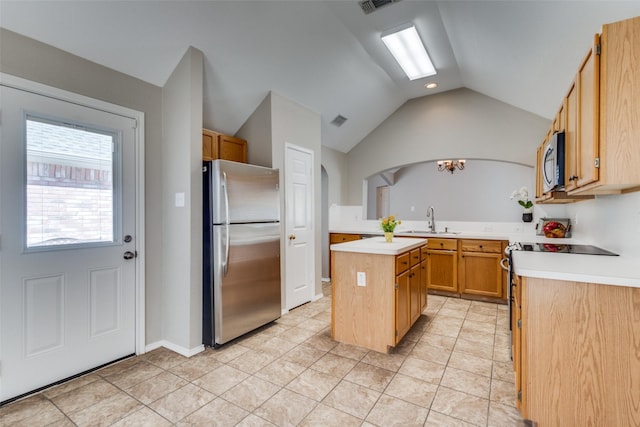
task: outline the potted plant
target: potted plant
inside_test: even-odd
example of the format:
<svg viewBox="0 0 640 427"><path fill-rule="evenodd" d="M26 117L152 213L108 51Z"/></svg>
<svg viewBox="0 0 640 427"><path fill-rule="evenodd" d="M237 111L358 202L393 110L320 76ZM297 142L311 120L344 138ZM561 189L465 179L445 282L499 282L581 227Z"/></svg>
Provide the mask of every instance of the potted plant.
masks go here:
<svg viewBox="0 0 640 427"><path fill-rule="evenodd" d="M523 186L518 190L513 191L510 197L512 199L517 199L518 202L524 209L522 216L523 222L532 222L533 218L533 201L529 200L528 191L527 187Z"/></svg>
<svg viewBox="0 0 640 427"><path fill-rule="evenodd" d="M393 237L393 233L396 226L402 222L396 219L394 215L389 216L381 219L381 226L384 232L386 242L391 242Z"/></svg>

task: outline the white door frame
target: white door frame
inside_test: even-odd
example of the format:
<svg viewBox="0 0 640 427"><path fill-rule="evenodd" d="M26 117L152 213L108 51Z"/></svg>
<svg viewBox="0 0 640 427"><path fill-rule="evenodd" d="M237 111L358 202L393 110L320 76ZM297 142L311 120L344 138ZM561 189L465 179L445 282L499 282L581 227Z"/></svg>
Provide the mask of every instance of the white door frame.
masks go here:
<svg viewBox="0 0 640 427"><path fill-rule="evenodd" d="M138 255L134 259L136 268L135 281L135 348L136 354L145 354L145 230L144 191L145 187L144 172L144 131L145 127L144 120L144 113L142 112L67 91L0 72L0 85L17 89L87 107L130 118L136 121L137 125L134 131L135 137L136 157L135 161L136 169L135 209L136 243Z"/></svg>

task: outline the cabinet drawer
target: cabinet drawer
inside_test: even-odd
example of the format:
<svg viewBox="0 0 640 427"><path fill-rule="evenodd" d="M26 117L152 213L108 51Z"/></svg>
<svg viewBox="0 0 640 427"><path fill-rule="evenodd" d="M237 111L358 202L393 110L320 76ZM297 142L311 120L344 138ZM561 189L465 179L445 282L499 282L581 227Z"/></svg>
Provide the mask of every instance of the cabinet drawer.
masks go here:
<svg viewBox="0 0 640 427"><path fill-rule="evenodd" d="M428 247L427 245L420 247L421 253L421 260L426 260L428 255Z"/></svg>
<svg viewBox="0 0 640 427"><path fill-rule="evenodd" d="M457 241L458 240L454 239L429 238L427 242L427 248L432 249L453 250L457 250Z"/></svg>
<svg viewBox="0 0 640 427"><path fill-rule="evenodd" d="M411 267L412 267L418 264L421 260L421 252L420 248L409 251L411 252L410 253L410 263Z"/></svg>
<svg viewBox="0 0 640 427"><path fill-rule="evenodd" d="M358 234L336 233L331 233L330 236L330 244L341 243L356 240L358 240L362 237Z"/></svg>
<svg viewBox="0 0 640 427"><path fill-rule="evenodd" d="M397 275L405 271L409 268L410 264L410 252L407 252L400 255L396 256L396 275Z"/></svg>
<svg viewBox="0 0 640 427"><path fill-rule="evenodd" d="M477 240L476 239L470 240L461 240L461 250L464 252L474 252L497 253L501 253L502 249L501 248L502 245L500 240Z"/></svg>

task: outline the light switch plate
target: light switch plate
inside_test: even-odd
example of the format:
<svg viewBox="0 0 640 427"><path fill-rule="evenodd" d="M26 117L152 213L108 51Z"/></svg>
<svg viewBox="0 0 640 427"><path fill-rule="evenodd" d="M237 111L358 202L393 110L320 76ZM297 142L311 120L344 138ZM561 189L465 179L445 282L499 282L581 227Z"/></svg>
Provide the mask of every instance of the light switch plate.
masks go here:
<svg viewBox="0 0 640 427"><path fill-rule="evenodd" d="M175 206L178 207L184 207L185 205L185 193L181 192L177 192L179 193L175 193Z"/></svg>
<svg viewBox="0 0 640 427"><path fill-rule="evenodd" d="M357 272L357 286L365 287L366 285L366 273L364 272Z"/></svg>

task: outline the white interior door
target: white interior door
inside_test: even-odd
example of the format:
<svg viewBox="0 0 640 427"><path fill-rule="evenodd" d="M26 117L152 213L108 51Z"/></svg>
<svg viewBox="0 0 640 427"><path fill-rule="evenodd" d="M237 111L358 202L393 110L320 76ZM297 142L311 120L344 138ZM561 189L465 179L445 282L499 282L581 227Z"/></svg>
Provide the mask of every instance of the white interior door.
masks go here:
<svg viewBox="0 0 640 427"><path fill-rule="evenodd" d="M135 264L136 246L135 213L135 120L107 112L0 85L2 121L0 125L0 242L0 358L2 362L0 401L4 401L135 352Z"/></svg>
<svg viewBox="0 0 640 427"><path fill-rule="evenodd" d="M285 220L286 288L286 308L289 310L312 300L315 292L314 273L314 246L313 202L314 198L313 183L313 152L286 143L285 152L285 208L286 216Z"/></svg>

